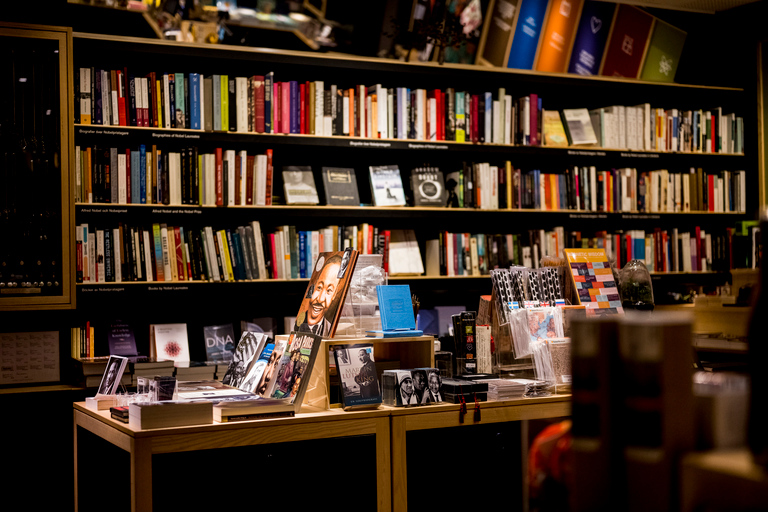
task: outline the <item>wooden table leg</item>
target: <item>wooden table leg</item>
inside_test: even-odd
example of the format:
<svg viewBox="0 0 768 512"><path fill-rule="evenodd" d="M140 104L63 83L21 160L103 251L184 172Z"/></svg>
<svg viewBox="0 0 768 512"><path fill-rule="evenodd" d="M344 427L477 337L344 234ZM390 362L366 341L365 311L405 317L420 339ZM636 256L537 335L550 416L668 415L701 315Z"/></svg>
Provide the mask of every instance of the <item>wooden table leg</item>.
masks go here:
<svg viewBox="0 0 768 512"><path fill-rule="evenodd" d="M391 419L391 451L392 455L391 459L392 473L392 510L395 512L407 512L407 472L406 449L406 418L394 415Z"/></svg>
<svg viewBox="0 0 768 512"><path fill-rule="evenodd" d="M151 512L152 508L152 462L151 439L132 439L131 460L131 508L132 512Z"/></svg>
<svg viewBox="0 0 768 512"><path fill-rule="evenodd" d="M391 480L392 478L391 465L390 423L389 418L381 418L376 421L376 449L377 471L377 504L379 512L392 512L392 507Z"/></svg>
<svg viewBox="0 0 768 512"><path fill-rule="evenodd" d="M78 481L78 434L77 413L73 411L73 428L74 468L74 498L75 512L79 511Z"/></svg>

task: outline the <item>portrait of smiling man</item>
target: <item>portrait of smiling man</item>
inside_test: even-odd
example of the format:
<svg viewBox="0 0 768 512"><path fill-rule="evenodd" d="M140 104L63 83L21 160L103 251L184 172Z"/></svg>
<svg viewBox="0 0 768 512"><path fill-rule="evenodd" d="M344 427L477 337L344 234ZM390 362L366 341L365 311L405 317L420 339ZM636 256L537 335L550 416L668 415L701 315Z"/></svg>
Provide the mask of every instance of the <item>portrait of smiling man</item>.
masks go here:
<svg viewBox="0 0 768 512"><path fill-rule="evenodd" d="M303 321L298 326L298 332L311 332L320 336L329 337L332 333L332 321L335 317L335 313L339 306L337 298L340 278L339 274L342 267L342 257L338 254L334 254L325 260L308 297L308 304Z"/></svg>

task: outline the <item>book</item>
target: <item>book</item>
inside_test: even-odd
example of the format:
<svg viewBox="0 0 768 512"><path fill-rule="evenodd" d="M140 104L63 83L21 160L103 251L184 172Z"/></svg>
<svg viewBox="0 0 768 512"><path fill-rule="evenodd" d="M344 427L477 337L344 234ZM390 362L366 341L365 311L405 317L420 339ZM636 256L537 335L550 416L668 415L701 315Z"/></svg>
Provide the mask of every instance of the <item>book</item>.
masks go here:
<svg viewBox="0 0 768 512"><path fill-rule="evenodd" d="M387 261L388 269L390 275L422 275L424 272L424 266L422 260L419 245L414 230L390 230L389 257Z"/></svg>
<svg viewBox="0 0 768 512"><path fill-rule="evenodd" d="M246 369L246 373L239 388L254 394L261 381L262 376L270 361L275 346L274 339L266 337L262 345L258 356L250 366Z"/></svg>
<svg viewBox="0 0 768 512"><path fill-rule="evenodd" d="M286 400L255 397L250 399L238 400L223 400L213 405L213 420L216 422L228 422L243 421L274 417L286 416L291 417L295 415L295 406Z"/></svg>
<svg viewBox="0 0 768 512"><path fill-rule="evenodd" d="M371 184L371 188L375 206L403 206L406 204L404 191L400 173L398 166L394 165L388 165L384 166L369 166Z"/></svg>
<svg viewBox="0 0 768 512"><path fill-rule="evenodd" d="M206 360L212 362L231 362L234 356L235 346L234 337L235 337L233 324L226 324L224 325L204 326L203 331L205 341L206 353Z"/></svg>
<svg viewBox="0 0 768 512"><path fill-rule="evenodd" d="M260 380L255 387L254 393L263 397L270 396L274 389L277 375L279 370L279 364L288 346L288 336L282 335L275 339L275 343Z"/></svg>
<svg viewBox="0 0 768 512"><path fill-rule="evenodd" d="M285 198L286 204L296 204L315 205L319 204L319 199L312 172L311 167L307 166L287 166L283 168L282 174L284 185Z"/></svg>
<svg viewBox="0 0 768 512"><path fill-rule="evenodd" d="M687 34L683 31L659 19L655 19L654 25L648 48L639 78L643 80L669 82L673 83Z"/></svg>
<svg viewBox="0 0 768 512"><path fill-rule="evenodd" d="M542 27L545 21L550 0L520 0L519 10L512 43L506 65L508 68L525 69L532 69L535 61Z"/></svg>
<svg viewBox="0 0 768 512"><path fill-rule="evenodd" d="M607 314L623 314L623 309L617 286L604 248L581 248L579 249L564 249L573 286L578 294L579 304L586 306L586 316L599 316Z"/></svg>
<svg viewBox="0 0 768 512"><path fill-rule="evenodd" d="M393 330L412 330L416 328L411 295L409 285L376 285L377 295L381 317L382 330L386 331Z"/></svg>
<svg viewBox="0 0 768 512"><path fill-rule="evenodd" d="M568 72L583 75L598 75L603 55L610 31L611 25L616 8L616 4L594 0L586 0L578 26L569 62Z"/></svg>
<svg viewBox="0 0 768 512"><path fill-rule="evenodd" d="M160 402L153 402L133 403L129 405L129 427L134 430L142 430L160 428L176 427L180 426L209 424L213 423L213 403L209 401L164 401Z"/></svg>
<svg viewBox="0 0 768 512"><path fill-rule="evenodd" d="M597 144L597 139L591 121L588 109L564 109L562 113L563 122L570 145L584 145Z"/></svg>
<svg viewBox="0 0 768 512"><path fill-rule="evenodd" d="M133 329L129 323L117 321L111 324L107 333L107 338L110 355L129 356L135 356L138 354L135 337Z"/></svg>
<svg viewBox="0 0 768 512"><path fill-rule="evenodd" d="M300 405L307 387L312 366L322 343L322 336L309 332L292 332L289 337L288 348L283 358L285 362L280 369L272 398L280 398L291 399L294 404Z"/></svg>
<svg viewBox="0 0 768 512"><path fill-rule="evenodd" d="M542 30L541 41L536 61L535 68L538 71L564 73L567 68L576 31L576 26L579 21L584 0L551 0L550 12L545 25Z"/></svg>
<svg viewBox="0 0 768 512"><path fill-rule="evenodd" d="M355 170L351 168L323 167L322 172L323 181L326 203L327 205L360 206L360 201L356 178Z"/></svg>
<svg viewBox="0 0 768 512"><path fill-rule="evenodd" d="M551 147L564 147L568 146L568 139L565 132L559 112L550 110L542 110L543 125L542 129L543 141L543 145Z"/></svg>
<svg viewBox="0 0 768 512"><path fill-rule="evenodd" d="M333 337L355 266L359 252L349 248L343 251L320 253L313 267L313 271L293 326L292 332L311 332L325 338Z"/></svg>
<svg viewBox="0 0 768 512"><path fill-rule="evenodd" d="M517 22L517 17L520 11L518 7L522 0L494 1L493 10L486 19L477 59L477 64L500 67L505 67L509 59L509 55Z"/></svg>
<svg viewBox="0 0 768 512"><path fill-rule="evenodd" d="M154 324L150 326L150 357L158 359L168 359L174 361L190 361L187 328L185 323L178 324Z"/></svg>
<svg viewBox="0 0 768 512"><path fill-rule="evenodd" d="M121 382L125 368L129 359L121 356L111 355L108 361L96 395L98 397L114 395Z"/></svg>
<svg viewBox="0 0 768 512"><path fill-rule="evenodd" d="M250 370L255 364L261 354L262 349L268 338L264 333L256 333L245 331L238 342L231 362L222 380L223 384L248 391L242 388L246 378Z"/></svg>
<svg viewBox="0 0 768 512"><path fill-rule="evenodd" d="M414 201L414 206L446 206L447 200L447 191L445 187L443 174L439 169L431 167L414 169L411 173L411 185Z"/></svg>
<svg viewBox="0 0 768 512"><path fill-rule="evenodd" d="M602 76L618 76L630 78L637 78L642 64L654 18L649 14L636 7L624 4L620 4L617 8L600 71Z"/></svg>
<svg viewBox="0 0 768 512"><path fill-rule="evenodd" d="M207 400L215 402L228 399L237 398L235 399L255 398L252 393L225 384L221 381L211 379L191 380L179 380L177 384L177 400Z"/></svg>
<svg viewBox="0 0 768 512"><path fill-rule="evenodd" d="M356 344L347 346L336 346L332 349L338 375L340 380L341 390L340 396L343 409L347 410L367 408L375 408L382 403L382 397L375 365L373 349L373 344Z"/></svg>

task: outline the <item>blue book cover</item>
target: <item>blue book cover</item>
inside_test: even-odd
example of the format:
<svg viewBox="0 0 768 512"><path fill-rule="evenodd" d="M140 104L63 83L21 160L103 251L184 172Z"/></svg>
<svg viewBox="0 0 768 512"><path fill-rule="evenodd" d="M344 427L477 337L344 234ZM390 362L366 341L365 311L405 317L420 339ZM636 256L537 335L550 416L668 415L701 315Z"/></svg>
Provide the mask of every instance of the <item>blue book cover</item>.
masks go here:
<svg viewBox="0 0 768 512"><path fill-rule="evenodd" d="M522 0L519 9L518 19L511 48L507 68L532 69L537 50L547 8L548 0Z"/></svg>
<svg viewBox="0 0 768 512"><path fill-rule="evenodd" d="M138 175L139 183L139 202L146 205L146 146L142 144L139 147L139 171Z"/></svg>
<svg viewBox="0 0 768 512"><path fill-rule="evenodd" d="M235 253L235 257L237 261L237 266L239 270L238 275L239 280L246 280L245 261L244 256L242 250L242 241L239 232L235 231L231 234Z"/></svg>
<svg viewBox="0 0 768 512"><path fill-rule="evenodd" d="M584 5L577 30L569 65L568 72L583 75L594 75L598 74L611 26L616 4L594 0L587 0Z"/></svg>
<svg viewBox="0 0 768 512"><path fill-rule="evenodd" d="M265 127L265 133L272 133L273 129L272 116L272 92L274 84L274 73L270 72L265 76L264 89L264 105Z"/></svg>
<svg viewBox="0 0 768 512"><path fill-rule="evenodd" d="M415 321L409 285L378 285L376 286L382 325L382 330L386 331L397 330L416 329Z"/></svg>
<svg viewBox="0 0 768 512"><path fill-rule="evenodd" d="M457 275L461 276L465 274L464 269L464 256L463 235L460 233L456 233L454 238L456 242L454 250L458 261L457 270Z"/></svg>
<svg viewBox="0 0 768 512"><path fill-rule="evenodd" d="M220 75L213 75L212 86L213 84L213 131L221 131L222 127L221 116L221 79Z"/></svg>
<svg viewBox="0 0 768 512"><path fill-rule="evenodd" d="M636 237L632 236L633 248L633 259L645 260L645 238L640 236Z"/></svg>
<svg viewBox="0 0 768 512"><path fill-rule="evenodd" d="M190 118L191 128L197 130L201 129L200 116L201 111L200 108L200 75L197 73L190 73L189 83L190 91Z"/></svg>
<svg viewBox="0 0 768 512"><path fill-rule="evenodd" d="M305 231L299 231L299 253L300 257L299 266L299 278L306 278L307 276L306 267L307 269L307 240L306 242L307 232Z"/></svg>
<svg viewBox="0 0 768 512"><path fill-rule="evenodd" d="M139 194L139 164L140 158L139 151L131 151L131 177L130 175L131 183L131 203L140 203Z"/></svg>
<svg viewBox="0 0 768 512"><path fill-rule="evenodd" d="M300 102L298 81L290 81L290 133L294 134L298 134L300 131L299 115L300 109L299 100Z"/></svg>
<svg viewBox="0 0 768 512"><path fill-rule="evenodd" d="M490 143L495 142L493 139L493 128L495 120L493 118L493 96L491 92L485 92L485 113L484 118L485 142Z"/></svg>
<svg viewBox="0 0 768 512"><path fill-rule="evenodd" d="M185 105L185 98L184 73L175 73L175 96L176 100L175 105L175 112L171 115L175 115L176 123L176 128L186 128L185 122L186 118Z"/></svg>

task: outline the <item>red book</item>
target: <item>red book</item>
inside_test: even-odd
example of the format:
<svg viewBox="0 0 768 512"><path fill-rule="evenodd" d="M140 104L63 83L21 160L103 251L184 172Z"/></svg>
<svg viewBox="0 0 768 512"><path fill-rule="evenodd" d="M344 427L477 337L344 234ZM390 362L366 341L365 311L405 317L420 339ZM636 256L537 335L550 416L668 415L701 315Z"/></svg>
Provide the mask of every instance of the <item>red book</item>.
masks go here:
<svg viewBox="0 0 768 512"><path fill-rule="evenodd" d="M445 140L445 95L441 90L436 90L437 106L437 140Z"/></svg>
<svg viewBox="0 0 768 512"><path fill-rule="evenodd" d="M76 283L83 283L83 272L82 249L82 241L76 241Z"/></svg>
<svg viewBox="0 0 768 512"><path fill-rule="evenodd" d="M119 70L116 71L118 86L118 106L119 122L120 126L127 126L126 115L126 99L125 95L127 90L126 86L126 82L127 70L125 74Z"/></svg>
<svg viewBox="0 0 768 512"><path fill-rule="evenodd" d="M281 93L282 97L281 102L281 121L282 133L290 134L291 105L290 107L290 82L281 82Z"/></svg>
<svg viewBox="0 0 768 512"><path fill-rule="evenodd" d="M538 98L537 94L531 94L530 97L530 145L535 146L539 145L538 138ZM488 136L486 136L486 140L488 141Z"/></svg>
<svg viewBox="0 0 768 512"><path fill-rule="evenodd" d="M255 161L255 157L252 155L248 155L246 160L246 205L253 205L253 177Z"/></svg>
<svg viewBox="0 0 768 512"><path fill-rule="evenodd" d="M156 86L156 73L151 71L148 77L148 99L150 103L149 109L151 113L149 126L156 127L158 126L158 109L157 111L158 104L156 96L157 95Z"/></svg>
<svg viewBox="0 0 768 512"><path fill-rule="evenodd" d="M277 279L278 277L277 265L283 262L278 262L277 258L277 254L275 245L275 234L270 232L269 237L269 247L271 255L272 265L272 269L273 279Z"/></svg>
<svg viewBox="0 0 768 512"><path fill-rule="evenodd" d="M85 337L86 341L84 354L86 358L93 357L93 354L90 353L91 339L91 335L90 322L88 321L87 320L85 330L86 328Z"/></svg>
<svg viewBox="0 0 768 512"><path fill-rule="evenodd" d="M307 126L306 92L307 86L303 83L299 84L300 98L300 131L298 131L302 134L306 134L307 132L306 128Z"/></svg>
<svg viewBox="0 0 768 512"><path fill-rule="evenodd" d="M638 78L653 22L653 16L635 7L621 3L617 10L613 24L610 37L606 47L604 60L600 74L604 76L618 76L630 78Z"/></svg>
<svg viewBox="0 0 768 512"><path fill-rule="evenodd" d="M273 153L271 149L266 149L267 161L266 186L266 192L265 205L272 205L273 174Z"/></svg>
<svg viewBox="0 0 768 512"><path fill-rule="evenodd" d="M477 95L471 95L470 114L471 121L470 130L470 140L474 143L479 142L478 121L478 111L479 99Z"/></svg>
<svg viewBox="0 0 768 512"><path fill-rule="evenodd" d="M355 122L357 116L355 116L355 91L353 87L348 90L349 100L349 119L350 117L349 126L349 133L348 135L352 137L356 135Z"/></svg>
<svg viewBox="0 0 768 512"><path fill-rule="evenodd" d="M130 149L126 149L126 201L129 205L132 201L131 180L131 160Z"/></svg>
<svg viewBox="0 0 768 512"><path fill-rule="evenodd" d="M179 226L174 226L174 240L176 259L178 279L180 281L185 281L185 268L183 258L182 243Z"/></svg>
<svg viewBox="0 0 768 512"><path fill-rule="evenodd" d="M374 234L374 229L373 225L368 224L368 228L367 245L366 254L374 254L373 248Z"/></svg>
<svg viewBox="0 0 768 512"><path fill-rule="evenodd" d="M303 92L304 110L304 115L303 122L304 124L303 133L308 134L310 133L311 120L310 119L311 114L309 106L310 104L310 93L311 89L309 81L305 81Z"/></svg>
<svg viewBox="0 0 768 512"><path fill-rule="evenodd" d="M669 250L669 237L667 231L662 231L662 242L663 250L662 254L663 262L663 271L668 273L671 269L669 264L669 260L668 256L672 253Z"/></svg>
<svg viewBox="0 0 768 512"><path fill-rule="evenodd" d="M384 232L384 237L383 260L383 265L384 271L388 273L389 269L388 267L389 259L389 250L391 231L386 229Z"/></svg>
<svg viewBox="0 0 768 512"><path fill-rule="evenodd" d="M264 76L256 75L253 78L254 88L253 86L254 120L254 131L258 133L265 133L265 95Z"/></svg>
<svg viewBox="0 0 768 512"><path fill-rule="evenodd" d="M715 211L715 195L714 184L715 176L712 174L707 174L707 199L708 209L711 213Z"/></svg>
<svg viewBox="0 0 768 512"><path fill-rule="evenodd" d="M215 179L216 201L216 206L224 206L223 201L223 167L222 148L216 148L215 153Z"/></svg>

